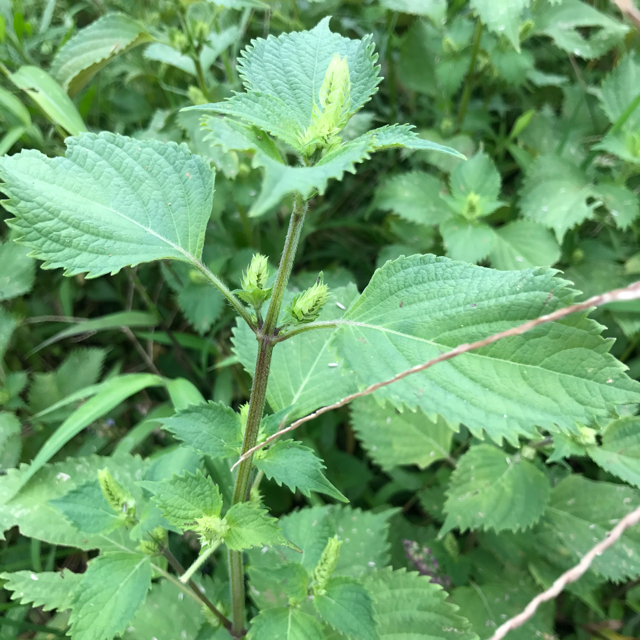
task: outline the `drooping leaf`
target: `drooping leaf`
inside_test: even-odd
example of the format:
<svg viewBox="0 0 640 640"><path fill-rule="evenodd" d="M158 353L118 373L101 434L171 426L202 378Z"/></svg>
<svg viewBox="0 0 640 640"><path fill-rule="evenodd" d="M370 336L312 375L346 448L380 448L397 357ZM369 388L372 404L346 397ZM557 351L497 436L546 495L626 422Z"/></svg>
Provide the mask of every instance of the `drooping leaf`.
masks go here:
<svg viewBox="0 0 640 640"><path fill-rule="evenodd" d="M365 588L352 578L336 577L328 581L324 593L315 595L313 602L315 608L325 622L338 631L343 633L350 637L366 640L379 640L373 615L371 597Z"/></svg>
<svg viewBox="0 0 640 640"><path fill-rule="evenodd" d="M463 532L467 529L493 529L497 532L505 530L517 531L528 528L537 522L547 507L551 488L545 474L518 454L509 454L491 445L475 445L459 459L456 468L451 477L444 509L446 517L440 536L457 527Z"/></svg>
<svg viewBox="0 0 640 640"><path fill-rule="evenodd" d="M27 249L9 241L10 242L0 243L0 301L10 299L24 294L30 291L33 285L35 274L35 261L27 255L29 253Z"/></svg>
<svg viewBox="0 0 640 640"><path fill-rule="evenodd" d="M41 68L33 66L23 66L16 72L8 76L15 86L27 93L53 123L59 125L71 135L78 135L83 132L87 131L86 126L76 107L60 85L48 74Z"/></svg>
<svg viewBox="0 0 640 640"><path fill-rule="evenodd" d="M283 607L263 610L252 620L248 640L323 640L324 636L320 623L312 616L299 610L295 607Z"/></svg>
<svg viewBox="0 0 640 640"><path fill-rule="evenodd" d="M197 519L205 517L219 517L222 509L222 497L219 489L210 478L204 476L199 469L195 475L187 472L183 475L175 475L161 482L143 481L140 485L152 492L155 496L154 500L169 523L179 528L183 529L194 523Z"/></svg>
<svg viewBox="0 0 640 640"><path fill-rule="evenodd" d="M534 531L539 552L543 554L555 550L565 558L571 558L571 563L575 564L597 543L605 538L608 532L627 514L640 506L640 491L628 486L604 482L596 482L575 474L565 478L552 490L550 504ZM622 535L620 541L595 558L590 570L605 578L616 582L637 578L640 574L640 525L626 530Z"/></svg>
<svg viewBox="0 0 640 640"><path fill-rule="evenodd" d="M514 48L520 52L520 43L519 30L522 14L525 7L529 6L529 0L513 0L503 3L490 0L471 0L471 6L490 30L497 34L506 36Z"/></svg>
<svg viewBox="0 0 640 640"><path fill-rule="evenodd" d="M116 57L134 47L153 39L146 31L144 27L127 15L115 13L106 15L79 31L63 45L52 62L51 72L72 97L103 67Z"/></svg>
<svg viewBox="0 0 640 640"><path fill-rule="evenodd" d="M425 468L435 461L448 458L454 430L439 416L434 422L421 411L400 413L391 405L380 406L373 398L366 397L355 401L352 405L351 418L354 430L372 459L384 469L389 470L400 465L417 465L421 468Z"/></svg>
<svg viewBox="0 0 640 640"><path fill-rule="evenodd" d="M496 441L506 438L515 443L519 433L537 437L534 424L553 431L577 432L576 420L585 423L597 416L608 416L616 404L638 402L640 387L625 375L622 365L607 353L607 343L600 335L600 325L576 313L559 322L542 325L520 336L506 339L409 376L375 392L399 408L420 408L430 416L439 414L452 424L465 423L475 435L485 430ZM569 304L575 294L547 268L521 272L497 271L454 262L446 258L426 255L398 259L377 270L366 289L341 320L332 342L346 370L352 370L360 389L430 360L462 343L478 340Z"/></svg>
<svg viewBox="0 0 640 640"><path fill-rule="evenodd" d="M75 592L83 578L83 574L78 574L64 569L60 573L56 571L36 573L29 571L7 572L0 574L0 579L6 581L2 587L13 593L12 599L17 600L22 604L30 604L34 607L42 607L43 611L57 610L63 611L71 608L75 600Z"/></svg>
<svg viewBox="0 0 640 640"><path fill-rule="evenodd" d="M162 420L163 427L191 447L200 453L215 458L227 458L237 454L242 443L242 436L240 418L238 414L230 408L220 403L211 402L189 407L168 418Z"/></svg>
<svg viewBox="0 0 640 640"><path fill-rule="evenodd" d="M264 472L267 478L275 480L279 485L286 484L293 492L297 489L308 497L312 491L322 493L344 502L348 502L347 498L327 480L323 473L324 466L319 458L314 454L313 450L293 440L278 441L261 455L255 458L255 467Z"/></svg>
<svg viewBox="0 0 640 640"><path fill-rule="evenodd" d="M276 519L268 515L266 510L249 502L234 504L226 514L225 519L230 528L224 539L225 544L231 549L236 550L248 549L252 547L264 546L281 545L298 551L297 546L286 539L282 534Z"/></svg>
<svg viewBox="0 0 640 640"><path fill-rule="evenodd" d="M402 640L406 638L430 640L471 640L476 637L464 616L464 611L458 612L457 607L447 602L447 594L440 586L430 582L430 578L402 570L396 571L389 568L375 571L364 578L363 583L372 598L374 615L377 622L377 631L381 640Z"/></svg>
<svg viewBox="0 0 640 640"><path fill-rule="evenodd" d="M355 387L349 376L343 376L334 356L327 347L333 333L331 329L304 333L280 344L273 352L272 367L267 390L267 399L273 410L278 411L292 407L289 413L289 421L302 416L320 407L336 401L354 391ZM253 334L244 323L239 323L234 330L233 342L235 352L246 370L253 375L257 350L257 343ZM354 285L333 289L331 297L321 312L319 321L341 318L358 293ZM285 306L289 299L285 299Z"/></svg>
<svg viewBox="0 0 640 640"><path fill-rule="evenodd" d="M116 635L122 633L143 603L150 587L152 574L150 557L127 553L113 553L99 556L92 560L79 586L77 598L73 606L70 621L72 637L76 640L110 640Z"/></svg>
<svg viewBox="0 0 640 640"><path fill-rule="evenodd" d="M124 267L161 259L173 259L190 262L200 259L206 226L211 212L214 174L202 159L190 153L185 146L151 141L143 141L105 132L98 134L87 134L67 139L67 157L51 159L35 151L26 151L13 156L0 158L0 175L4 182L1 188L10 197L3 205L16 216L10 223L18 231L21 242L33 248L35 256L45 261L44 268L64 267L68 276L85 272L91 277L117 272Z"/></svg>
<svg viewBox="0 0 640 640"><path fill-rule="evenodd" d="M559 246L551 231L538 223L528 220L516 220L494 230L493 248L489 256L491 263L494 268L505 270L518 270L540 266L550 266L554 264L560 259L561 251Z"/></svg>
<svg viewBox="0 0 640 640"><path fill-rule="evenodd" d="M636 416L629 416L612 421L602 433L602 441L601 446L588 448L587 453L601 468L629 483L640 488L640 419Z"/></svg>

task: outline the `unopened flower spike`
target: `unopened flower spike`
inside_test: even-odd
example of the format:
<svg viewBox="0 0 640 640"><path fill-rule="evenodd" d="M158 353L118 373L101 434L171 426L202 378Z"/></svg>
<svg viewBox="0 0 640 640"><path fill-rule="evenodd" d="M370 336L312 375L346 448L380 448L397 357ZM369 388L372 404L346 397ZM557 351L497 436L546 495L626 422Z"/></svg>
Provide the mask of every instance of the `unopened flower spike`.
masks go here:
<svg viewBox="0 0 640 640"><path fill-rule="evenodd" d="M295 296L285 312L286 321L295 325L300 324L313 322L317 319L324 305L329 300L329 287L323 283L323 278L322 273L318 276L318 281L311 287Z"/></svg>
<svg viewBox="0 0 640 640"><path fill-rule="evenodd" d="M316 567L313 573L313 589L314 595L320 595L324 593L326 584L331 577L335 570L339 560L342 542L336 535L331 538L329 538Z"/></svg>
<svg viewBox="0 0 640 640"><path fill-rule="evenodd" d="M272 291L272 287L267 287L268 273L268 260L266 256L259 254L255 254L252 259L248 269L244 272L241 283L242 289L237 292L237 295L245 302L253 306L256 311L259 311L263 303L271 297Z"/></svg>
<svg viewBox="0 0 640 640"><path fill-rule="evenodd" d="M106 468L98 472L98 480L103 494L110 507L124 519L131 520L135 517L135 500L127 490L114 479L109 470Z"/></svg>

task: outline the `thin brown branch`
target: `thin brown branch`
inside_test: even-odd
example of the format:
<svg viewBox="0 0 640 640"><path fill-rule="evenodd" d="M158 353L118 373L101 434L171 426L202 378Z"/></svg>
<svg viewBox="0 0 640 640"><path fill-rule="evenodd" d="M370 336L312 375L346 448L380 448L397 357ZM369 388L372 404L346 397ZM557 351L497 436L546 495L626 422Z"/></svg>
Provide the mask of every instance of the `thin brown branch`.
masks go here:
<svg viewBox="0 0 640 640"><path fill-rule="evenodd" d="M511 631L526 623L535 613L539 605L554 598L561 593L568 584L576 581L586 573L595 558L601 555L608 548L620 539L624 531L640 522L640 507L624 517L606 537L585 554L580 563L568 570L555 581L551 587L534 598L523 611L500 626L489 640L501 640Z"/></svg>
<svg viewBox="0 0 640 640"><path fill-rule="evenodd" d="M628 20L633 23L636 27L640 29L640 11L634 4L633 0L611 0L619 9Z"/></svg>
<svg viewBox="0 0 640 640"><path fill-rule="evenodd" d="M245 452L233 466L232 470L244 460L263 447L282 435L289 432L327 412L341 407L356 399L370 394L384 387L400 380L410 375L423 371L441 362L447 361L467 352L481 348L505 338L525 333L542 324L562 319L568 315L612 302L633 300L640 299L640 282L635 282L627 287L600 294L582 302L555 311L507 330L492 335L484 339L471 343L465 343L427 362L404 371L385 381L373 384L361 391L348 395L335 403L321 408L308 415L293 422L290 426L275 433L264 441Z"/></svg>

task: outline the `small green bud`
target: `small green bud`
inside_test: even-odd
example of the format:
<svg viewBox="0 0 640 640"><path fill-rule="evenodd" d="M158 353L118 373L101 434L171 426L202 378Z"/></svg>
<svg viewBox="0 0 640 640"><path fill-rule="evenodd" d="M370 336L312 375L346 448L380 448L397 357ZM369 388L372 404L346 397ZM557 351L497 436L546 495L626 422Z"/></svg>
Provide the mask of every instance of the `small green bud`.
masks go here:
<svg viewBox="0 0 640 640"><path fill-rule="evenodd" d="M535 26L535 22L531 19L527 19L520 25L519 30L519 39L521 43L530 36L533 31Z"/></svg>
<svg viewBox="0 0 640 640"><path fill-rule="evenodd" d="M210 546L216 546L220 544L228 532L230 528L225 519L214 516L206 516L197 519L193 530L199 535L201 544L203 548Z"/></svg>
<svg viewBox="0 0 640 640"><path fill-rule="evenodd" d="M480 206L481 198L479 195L474 192L470 192L467 196L465 203L462 210L462 215L469 220L472 220L478 217L483 213Z"/></svg>
<svg viewBox="0 0 640 640"><path fill-rule="evenodd" d="M444 537L443 542L445 549L452 558L457 559L460 555L460 550L458 542L451 532Z"/></svg>
<svg viewBox="0 0 640 640"><path fill-rule="evenodd" d="M268 273L268 261L267 257L260 254L255 254L248 268L244 274L241 282L242 290L238 292L238 296L245 302L252 305L257 311L261 308L262 304L271 297L272 291L272 287L267 287Z"/></svg>
<svg viewBox="0 0 640 640"><path fill-rule="evenodd" d="M210 31L210 27L206 22L200 21L196 21L192 28L192 32L194 37L197 42L204 42L208 38Z"/></svg>
<svg viewBox="0 0 640 640"><path fill-rule="evenodd" d="M250 405L247 401L247 403L242 404L239 408L241 427L242 434L245 431L249 412Z"/></svg>
<svg viewBox="0 0 640 640"><path fill-rule="evenodd" d="M311 287L305 291L298 294L294 297L291 303L287 308L285 313L288 321L296 325L315 321L318 317L322 308L329 298L329 287L322 282L322 273L316 283Z"/></svg>
<svg viewBox="0 0 640 640"><path fill-rule="evenodd" d="M448 36L445 36L442 41L442 50L444 54L449 55L453 55L457 54L459 50L458 46L454 40Z"/></svg>
<svg viewBox="0 0 640 640"><path fill-rule="evenodd" d="M144 539L139 543L138 548L141 552L147 555L158 555L163 547L166 546L167 540L167 532L163 527L159 526L148 533L149 539Z"/></svg>
<svg viewBox="0 0 640 640"><path fill-rule="evenodd" d="M584 445L596 445L596 436L597 432L593 429L585 426L579 425L580 435L575 438L578 443Z"/></svg>
<svg viewBox="0 0 640 640"><path fill-rule="evenodd" d="M189 97L191 101L194 105L202 105L207 103L207 100L204 94L200 88L192 85L190 85L187 91Z"/></svg>
<svg viewBox="0 0 640 640"><path fill-rule="evenodd" d="M187 36L181 31L177 29L171 29L169 36L172 47L177 50L181 53L185 52L189 46L189 41Z"/></svg>
<svg viewBox="0 0 640 640"><path fill-rule="evenodd" d="M132 521L135 517L135 501L129 492L115 480L107 468L98 472L98 479L102 492L110 507L117 513L126 519Z"/></svg>
<svg viewBox="0 0 640 640"><path fill-rule="evenodd" d="M521 450L521 457L527 460L533 460L536 456L536 449L527 445L524 445Z"/></svg>
<svg viewBox="0 0 640 640"><path fill-rule="evenodd" d="M325 591L325 587L327 582L331 577L337 565L339 559L342 542L336 535L328 540L313 574L313 591L314 595L322 595Z"/></svg>

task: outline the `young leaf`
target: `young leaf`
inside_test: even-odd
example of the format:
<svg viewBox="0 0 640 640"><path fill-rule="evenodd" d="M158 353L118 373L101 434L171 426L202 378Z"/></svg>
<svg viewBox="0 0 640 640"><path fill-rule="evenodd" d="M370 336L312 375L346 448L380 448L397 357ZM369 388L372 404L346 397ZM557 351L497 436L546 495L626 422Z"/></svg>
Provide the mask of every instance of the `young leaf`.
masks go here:
<svg viewBox="0 0 640 640"><path fill-rule="evenodd" d="M387 569L374 571L364 578L363 583L372 599L374 615L377 622L377 631L381 640L400 640L404 638L411 638L417 640L472 640L476 637L466 619L457 613L458 608L447 601L447 593L438 585L431 582L429 577L407 572L403 569L398 571Z"/></svg>
<svg viewBox="0 0 640 640"><path fill-rule="evenodd" d="M363 640L379 640L373 615L371 598L365 588L355 580L349 578L337 577L329 580L325 588L325 593L316 595L313 602L316 609L325 622L338 631L351 637Z"/></svg>
<svg viewBox="0 0 640 640"><path fill-rule="evenodd" d="M51 64L51 72L72 97L103 67L116 57L134 47L153 39L146 31L144 27L126 15L117 13L104 16L78 32L62 46Z"/></svg>
<svg viewBox="0 0 640 640"><path fill-rule="evenodd" d="M230 529L223 539L229 549L238 550L248 549L252 547L263 546L281 545L297 551L298 547L283 537L276 519L269 516L265 510L249 502L234 504L226 514L225 518Z"/></svg>
<svg viewBox="0 0 640 640"><path fill-rule="evenodd" d="M273 479L280 485L285 484L293 491L299 489L304 495L309 496L312 491L325 494L344 502L349 500L327 480L322 471L325 467L322 462L314 453L312 449L292 440L278 441L261 456L256 457L255 466L264 472L268 479Z"/></svg>
<svg viewBox="0 0 640 640"><path fill-rule="evenodd" d="M450 186L452 198L460 202L466 202L472 193L478 197L476 217L490 214L503 203L498 202L501 186L500 174L490 157L485 152L478 152L469 160L456 166L450 175Z"/></svg>
<svg viewBox="0 0 640 640"><path fill-rule="evenodd" d="M640 488L640 418L636 416L628 416L611 422L602 433L602 444L598 447L589 447L586 452L600 467L628 483Z"/></svg>
<svg viewBox="0 0 640 640"><path fill-rule="evenodd" d="M516 220L494 230L493 247L489 256L491 263L494 268L505 270L518 270L540 266L550 266L556 263L561 257L561 250L556 240L551 232L543 226L535 222L527 220Z"/></svg>
<svg viewBox="0 0 640 640"><path fill-rule="evenodd" d="M400 413L391 405L380 406L373 398L366 397L355 401L352 405L351 418L354 430L372 459L384 469L389 470L400 465L417 465L421 468L425 468L435 461L448 457L454 430L439 416L434 422L421 411Z"/></svg>
<svg viewBox="0 0 640 640"><path fill-rule="evenodd" d="M447 516L439 537L456 527L463 532L467 529L493 529L497 532L504 530L516 531L530 527L538 521L548 504L550 492L549 482L543 472L517 454L510 455L491 445L476 445L460 458L451 478L444 510Z"/></svg>
<svg viewBox="0 0 640 640"><path fill-rule="evenodd" d="M74 640L108 640L123 632L144 601L151 584L152 571L150 557L127 553L113 553L99 556L91 561L78 588L76 601L73 605L70 621L70 632Z"/></svg>
<svg viewBox="0 0 640 640"><path fill-rule="evenodd" d="M324 636L320 623L312 616L299 610L295 607L283 607L263 610L252 620L248 640L323 640Z"/></svg>
<svg viewBox="0 0 640 640"><path fill-rule="evenodd" d="M0 175L5 183L1 188L10 197L3 205L17 217L9 222L19 233L21 242L33 248L35 256L45 261L44 268L64 267L68 276L85 272L91 277L117 272L124 267L161 259L173 259L190 262L199 261L212 205L214 174L201 158L190 153L185 146L151 141L143 141L104 132L99 134L87 134L67 139L67 157L51 159L35 151L26 151L13 156L0 158Z"/></svg>
<svg viewBox="0 0 640 640"><path fill-rule="evenodd" d="M161 482L154 482L144 481L138 484L155 494L155 500L163 515L171 524L181 529L188 528L199 518L208 517L219 517L222 509L222 499L219 489L210 478L206 477L198 470L195 475L188 472L181 476L175 475Z"/></svg>
<svg viewBox="0 0 640 640"><path fill-rule="evenodd" d="M61 612L71 608L77 597L75 593L83 578L83 574L78 574L64 569L60 572L48 572L36 573L29 571L7 572L0 574L0 579L6 581L2 588L13 592L12 599L18 601L22 604L30 604L34 607L42 607L43 611L57 610Z"/></svg>
<svg viewBox="0 0 640 640"><path fill-rule="evenodd" d="M562 480L552 491L549 506L535 530L537 547L542 555L549 550L560 550L564 557L570 557L575 564L598 542L606 537L609 530L623 517L640 506L640 491L624 485L589 480L579 475L571 475ZM638 577L640 573L640 525L626 530L618 543L596 557L591 566L591 570L611 581L618 582Z"/></svg>
<svg viewBox="0 0 640 640"><path fill-rule="evenodd" d="M504 35L518 52L520 51L520 43L519 30L522 13L525 7L529 6L529 0L510 0L504 4L495 2L492 0L472 0L470 4L482 21L492 31L500 36Z"/></svg>
<svg viewBox="0 0 640 640"><path fill-rule="evenodd" d="M229 407L221 403L210 402L205 404L191 406L179 412L175 415L161 420L164 428L201 454L216 458L226 458L237 455L242 443L242 435L239 415Z"/></svg>
<svg viewBox="0 0 640 640"><path fill-rule="evenodd" d="M625 375L623 366L608 353L608 344L600 335L600 326L583 315L575 314L559 322L542 325L525 334L503 340L405 378L376 392L399 408L420 408L430 416L439 414L450 423L465 423L478 436L484 430L498 442L504 437L515 443L519 434L537 437L533 424L554 431L577 432L576 422L585 423L597 416L608 416L617 404L634 403L640 399L640 386ZM471 342L517 325L571 303L575 293L546 269L516 272L490 270L428 255L403 258L388 263L375 273L367 288L345 315L333 337L333 345L347 369L353 371L360 388L382 381L466 342Z"/></svg>
<svg viewBox="0 0 640 640"><path fill-rule="evenodd" d="M30 252L25 247L21 247L14 242L10 242L0 243L0 301L10 299L24 294L30 291L33 285L35 274L35 261L27 255Z"/></svg>

